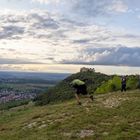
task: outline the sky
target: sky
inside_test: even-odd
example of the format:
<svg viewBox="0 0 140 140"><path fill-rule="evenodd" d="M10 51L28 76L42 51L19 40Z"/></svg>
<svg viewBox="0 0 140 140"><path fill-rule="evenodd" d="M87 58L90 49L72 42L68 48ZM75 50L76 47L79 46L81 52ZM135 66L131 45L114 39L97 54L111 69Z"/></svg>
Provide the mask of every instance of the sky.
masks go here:
<svg viewBox="0 0 140 140"><path fill-rule="evenodd" d="M56 72L66 72L75 71L75 66L87 65L112 66L125 66L127 71L127 67L135 67L140 68L140 0L69 0L0 0L0 70L13 70L54 71L54 67Z"/></svg>

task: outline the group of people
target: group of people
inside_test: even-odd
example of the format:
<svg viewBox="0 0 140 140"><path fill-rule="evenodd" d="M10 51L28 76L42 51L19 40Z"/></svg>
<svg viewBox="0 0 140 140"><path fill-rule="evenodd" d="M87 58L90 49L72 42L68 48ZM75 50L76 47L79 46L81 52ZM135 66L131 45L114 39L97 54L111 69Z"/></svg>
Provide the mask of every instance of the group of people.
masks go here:
<svg viewBox="0 0 140 140"><path fill-rule="evenodd" d="M73 80L71 83L72 87L76 90L75 96L79 106L80 105L82 104L80 100L79 95L83 95L88 98L92 101L93 101L94 97L93 99L93 95L90 95L87 91L87 87L84 81L77 79ZM121 89L122 93L124 91L126 91L126 76L123 76L121 80Z"/></svg>

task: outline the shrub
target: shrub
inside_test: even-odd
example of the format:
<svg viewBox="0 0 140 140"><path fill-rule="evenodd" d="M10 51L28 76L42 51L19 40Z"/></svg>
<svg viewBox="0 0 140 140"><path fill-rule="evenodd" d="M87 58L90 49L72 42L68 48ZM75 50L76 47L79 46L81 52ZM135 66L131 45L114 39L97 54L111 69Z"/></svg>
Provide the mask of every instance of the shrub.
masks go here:
<svg viewBox="0 0 140 140"><path fill-rule="evenodd" d="M112 79L104 83L99 87L98 86L97 90L94 92L98 94L101 93L105 93L115 91L120 90L121 84L121 80L119 76L114 76Z"/></svg>

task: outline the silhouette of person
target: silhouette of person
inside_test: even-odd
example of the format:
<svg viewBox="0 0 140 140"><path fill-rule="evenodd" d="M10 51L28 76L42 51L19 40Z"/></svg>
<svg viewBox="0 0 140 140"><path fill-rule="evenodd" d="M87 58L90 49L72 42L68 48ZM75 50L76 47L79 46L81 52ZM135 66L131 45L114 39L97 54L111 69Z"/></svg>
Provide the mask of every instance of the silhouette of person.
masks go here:
<svg viewBox="0 0 140 140"><path fill-rule="evenodd" d="M81 102L79 96L80 94L85 96L86 97L90 98L91 101L93 101L93 96L88 94L90 93L87 92L87 87L84 81L78 79L74 79L71 83L72 87L76 90L75 95L76 98L79 105L81 105Z"/></svg>
<svg viewBox="0 0 140 140"><path fill-rule="evenodd" d="M121 80L121 92L126 91L126 77L124 75Z"/></svg>

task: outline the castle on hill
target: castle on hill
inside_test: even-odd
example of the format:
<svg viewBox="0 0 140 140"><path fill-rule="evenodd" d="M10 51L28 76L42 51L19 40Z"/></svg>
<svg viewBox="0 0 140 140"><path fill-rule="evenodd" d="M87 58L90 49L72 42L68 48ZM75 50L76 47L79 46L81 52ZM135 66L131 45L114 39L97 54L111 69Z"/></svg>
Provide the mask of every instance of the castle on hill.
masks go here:
<svg viewBox="0 0 140 140"><path fill-rule="evenodd" d="M93 68L88 68L84 67L80 69L80 72L95 72L95 69Z"/></svg>

